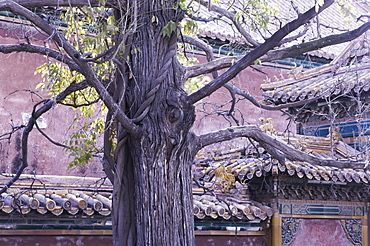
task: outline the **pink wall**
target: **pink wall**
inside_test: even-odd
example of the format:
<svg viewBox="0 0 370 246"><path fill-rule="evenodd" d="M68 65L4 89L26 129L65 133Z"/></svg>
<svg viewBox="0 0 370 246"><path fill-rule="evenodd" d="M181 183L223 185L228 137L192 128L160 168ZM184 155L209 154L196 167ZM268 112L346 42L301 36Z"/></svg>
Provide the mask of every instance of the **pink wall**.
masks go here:
<svg viewBox="0 0 370 246"><path fill-rule="evenodd" d="M96 235L86 236L82 235L78 236L74 235L58 236L52 236L44 235L40 236L28 235L19 235L15 236L0 236L0 245L4 245L31 246L35 245L40 246L49 246L53 245L58 246L101 246L109 246L113 245L111 236L102 236Z"/></svg>
<svg viewBox="0 0 370 246"><path fill-rule="evenodd" d="M0 135L4 134L11 131L13 126L18 126L23 124L22 113L31 113L34 104L41 100L36 94L44 98L48 98L48 94L39 89L35 89L36 85L41 82L41 75L33 75L36 68L47 61L43 56L21 52L23 53L0 54ZM69 152L63 151L61 147L57 147L44 138L35 128L29 135L29 148L28 161L29 165L24 173L85 176L104 176L100 162L95 161L85 167L76 167L69 171L66 171L68 164L72 159L68 158ZM56 106L43 116L46 120L47 124L47 128L43 129L45 133L58 142L63 142L66 138L68 134L68 127L72 122L72 115L74 111L63 106ZM22 129L12 135L11 141L5 140L0 141L0 172L13 173L20 164L21 153L20 152L21 137ZM0 33L0 44L18 44L26 41L20 37L28 35L40 38L41 35L26 29L22 32L11 24L7 25L1 22ZM32 43L36 42L32 37L31 39Z"/></svg>
<svg viewBox="0 0 370 246"><path fill-rule="evenodd" d="M207 115L216 109L215 104L219 105L229 102L231 98L229 93L225 88L221 88L210 96L205 98L196 104L197 117L192 130L197 134L202 134L231 126L230 122L220 115L213 114L211 115ZM261 66L255 65L254 68L248 67L232 80L233 84L240 89L247 92L252 95L258 100L262 100L262 93L260 86L268 76L273 81L274 76L278 77L282 74L286 74L287 70L271 63L267 66ZM235 114L241 125L260 125L261 123L260 118L272 118L274 121L274 128L281 133L288 129L294 133L295 133L295 124L288 125L287 116L282 116L281 111L272 111L259 108L247 100L240 100L236 105ZM218 143L206 149L206 153L210 148L215 149L225 149L237 147L242 147L250 142L243 139L239 139L225 144ZM196 56L201 63L205 62L204 57ZM223 110L227 110L231 107L229 103ZM236 123L232 121L232 125L236 126ZM210 74L209 78L213 78Z"/></svg>
<svg viewBox="0 0 370 246"><path fill-rule="evenodd" d="M197 236L195 237L196 245L199 246L227 246L225 245L232 246L267 246L268 244L268 240L267 236L218 236L210 235L208 236Z"/></svg>
<svg viewBox="0 0 370 246"><path fill-rule="evenodd" d="M301 224L300 228L290 246L314 245L317 246L354 246L348 239L345 232L342 227L340 220L330 219L304 219Z"/></svg>

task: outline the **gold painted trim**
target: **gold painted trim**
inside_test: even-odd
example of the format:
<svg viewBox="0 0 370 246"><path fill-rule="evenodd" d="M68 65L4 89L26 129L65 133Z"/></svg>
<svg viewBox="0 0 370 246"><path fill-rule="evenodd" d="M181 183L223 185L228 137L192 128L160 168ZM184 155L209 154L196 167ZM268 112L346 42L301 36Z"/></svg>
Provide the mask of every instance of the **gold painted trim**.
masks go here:
<svg viewBox="0 0 370 246"><path fill-rule="evenodd" d="M283 214L279 214L280 219L281 218L285 217L296 218L317 219L364 219L365 216L353 216L335 215L301 215Z"/></svg>
<svg viewBox="0 0 370 246"><path fill-rule="evenodd" d="M365 207L366 205L367 204L363 202L359 202L341 201L335 201L317 200L294 200L282 199L278 199L277 203L279 204L283 203L292 204L303 204L322 205L345 205L360 206Z"/></svg>
<svg viewBox="0 0 370 246"><path fill-rule="evenodd" d="M369 238L368 231L368 216L363 216L362 223L362 245L364 246L368 246L369 244L369 240L368 236Z"/></svg>
<svg viewBox="0 0 370 246"><path fill-rule="evenodd" d="M48 235L52 236L53 235L57 236L64 235L97 235L112 236L112 231L110 230L0 230L0 235L3 236L25 235L32 235L39 236Z"/></svg>
<svg viewBox="0 0 370 246"><path fill-rule="evenodd" d="M40 236L47 235L51 236L56 235L54 236L67 235L97 235L112 236L112 230L0 230L0 236L12 236L31 235ZM244 236L262 236L266 235L266 231L239 231L236 233L233 231L218 231L214 230L206 231L200 231L196 230L194 235L218 235L223 236L221 235Z"/></svg>
<svg viewBox="0 0 370 246"><path fill-rule="evenodd" d="M222 236L228 236L226 235L235 236L262 236L266 235L266 231L239 231L235 233L235 231L218 231L216 230L204 231L194 230L195 236L209 235Z"/></svg>
<svg viewBox="0 0 370 246"><path fill-rule="evenodd" d="M281 246L282 244L282 220L280 214L276 213L275 213L272 218L271 229L271 246Z"/></svg>

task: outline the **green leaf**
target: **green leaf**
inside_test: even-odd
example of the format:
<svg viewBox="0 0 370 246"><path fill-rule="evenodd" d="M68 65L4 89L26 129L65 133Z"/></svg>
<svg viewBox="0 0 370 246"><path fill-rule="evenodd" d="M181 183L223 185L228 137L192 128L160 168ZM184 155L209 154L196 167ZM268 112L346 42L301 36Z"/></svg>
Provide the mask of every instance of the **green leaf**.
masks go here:
<svg viewBox="0 0 370 246"><path fill-rule="evenodd" d="M163 27L161 32L163 36L171 36L172 33L177 30L177 24L175 22L171 21L169 21L166 26Z"/></svg>

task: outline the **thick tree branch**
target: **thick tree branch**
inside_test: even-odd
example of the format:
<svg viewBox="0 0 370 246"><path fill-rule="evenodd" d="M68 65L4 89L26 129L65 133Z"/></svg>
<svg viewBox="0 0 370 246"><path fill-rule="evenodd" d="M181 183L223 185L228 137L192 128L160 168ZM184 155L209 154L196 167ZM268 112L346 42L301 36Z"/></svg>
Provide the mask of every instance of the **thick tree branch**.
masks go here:
<svg viewBox="0 0 370 246"><path fill-rule="evenodd" d="M276 46L284 37L298 28L303 25L307 23L315 16L321 12L332 4L333 4L334 0L326 0L322 6L320 6L317 12L315 7L312 8L305 13L301 15L294 21L290 22L280 29L262 44L260 46L253 50L232 66L224 73L214 80L189 96L189 102L194 103L211 94L233 78L242 70L252 64L256 60L265 54L270 50Z"/></svg>
<svg viewBox="0 0 370 246"><path fill-rule="evenodd" d="M344 33L332 35L313 41L291 46L291 47L283 49L269 51L259 59L263 62L265 62L283 59L296 56L305 53L325 47L346 42L356 39L360 36L365 32L370 29L370 22L367 22L358 28ZM186 67L186 74L187 78L195 77L203 74L210 73L214 71L230 67L243 58L240 56L235 56L233 57L225 57L217 59L207 63L188 67Z"/></svg>
<svg viewBox="0 0 370 246"><path fill-rule="evenodd" d="M319 158L300 151L294 148L289 146L284 142L278 141L280 140L274 138L262 131L259 127L254 125L244 126L232 127L225 129L213 132L199 136L199 141L197 146L198 150L208 145L233 139L241 137L247 137L251 138L265 146L268 145L279 151L285 155L279 154L280 157L286 156L286 158L295 161L300 161L305 162L316 165L327 166L331 166L341 168L347 168L362 169L365 167L365 163L356 161L347 160L338 160Z"/></svg>
<svg viewBox="0 0 370 246"><path fill-rule="evenodd" d="M101 82L98 79L91 67L87 62L79 60L81 56L79 52L71 45L59 31L50 25L44 20L39 16L31 11L10 0L6 0L1 2L0 3L0 10L5 10L24 17L38 27L47 34L61 47L63 47L66 52L70 57L80 68L88 83L92 85L97 91L108 108L114 112L116 117L121 124L132 134L138 134L139 130L138 126L131 121L121 109L117 103L115 102Z"/></svg>
<svg viewBox="0 0 370 246"><path fill-rule="evenodd" d="M260 60L263 61L270 61L282 59L295 56L311 51L319 49L325 47L346 42L353 40L360 36L368 30L370 29L370 22L367 22L356 29L344 33L333 35L328 36L320 39L309 42L303 43L298 45L294 45L288 48L267 52L266 55L262 56Z"/></svg>
<svg viewBox="0 0 370 246"><path fill-rule="evenodd" d="M210 61L214 60L214 54L212 50L212 47L203 41L195 37L188 35L182 34L184 35L182 35L178 37L178 41L188 43L195 46L200 49L204 51L206 53L206 57L208 61Z"/></svg>
<svg viewBox="0 0 370 246"><path fill-rule="evenodd" d="M206 56L208 62L212 61L215 59L213 51L211 46L206 43L198 38L187 35L180 35L182 36L178 37L178 40L183 42L188 43L197 47L205 52ZM218 77L218 73L217 71L213 71L212 74L214 79ZM189 76L185 73L184 77L189 78ZM187 69L186 72L188 71Z"/></svg>
<svg viewBox="0 0 370 246"><path fill-rule="evenodd" d="M243 56L232 56L230 57L224 57L216 59L207 63L192 66L186 67L186 72L185 74L186 78L190 78L195 77L215 71L230 67L243 58Z"/></svg>
<svg viewBox="0 0 370 246"><path fill-rule="evenodd" d="M51 57L55 59L68 65L70 69L76 71L81 72L80 68L77 65L74 61L67 56L63 54L52 49L40 46L32 45L24 43L20 43L22 44L10 45L0 45L0 53L9 54L7 53L18 52L23 52L34 53Z"/></svg>

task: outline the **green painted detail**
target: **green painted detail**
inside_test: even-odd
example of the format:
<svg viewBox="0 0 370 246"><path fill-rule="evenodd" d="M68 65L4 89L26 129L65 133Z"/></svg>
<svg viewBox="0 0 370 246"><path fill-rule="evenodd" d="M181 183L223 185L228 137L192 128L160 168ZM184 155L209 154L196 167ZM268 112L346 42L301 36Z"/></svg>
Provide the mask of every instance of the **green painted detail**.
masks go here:
<svg viewBox="0 0 370 246"><path fill-rule="evenodd" d="M355 216L364 216L365 212L364 208L360 206L346 205L327 205L305 204L297 204L283 203L278 206L280 215L281 214L306 215L332 215Z"/></svg>
<svg viewBox="0 0 370 246"><path fill-rule="evenodd" d="M341 208L337 206L325 206L315 205L311 205L306 207L306 211L308 215L340 215L341 213Z"/></svg>
<svg viewBox="0 0 370 246"><path fill-rule="evenodd" d="M230 228L234 228L241 231L255 230L261 228L263 223L259 221L239 220L232 219L228 220L217 218L219 219L205 218L203 219L195 219L194 224L195 231L196 230L216 230L223 231L230 230Z"/></svg>

